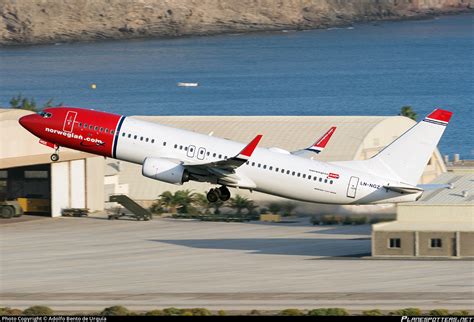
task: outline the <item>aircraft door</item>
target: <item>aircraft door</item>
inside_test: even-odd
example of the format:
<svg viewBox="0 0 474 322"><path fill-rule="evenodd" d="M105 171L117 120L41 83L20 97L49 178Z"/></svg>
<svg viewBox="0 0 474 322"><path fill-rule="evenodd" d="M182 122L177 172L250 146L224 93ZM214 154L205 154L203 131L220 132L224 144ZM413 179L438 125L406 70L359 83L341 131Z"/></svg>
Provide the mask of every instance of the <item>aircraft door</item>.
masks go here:
<svg viewBox="0 0 474 322"><path fill-rule="evenodd" d="M347 193L347 197L351 198L355 198L358 184L360 178L352 176L350 179L348 186Z"/></svg>
<svg viewBox="0 0 474 322"><path fill-rule="evenodd" d="M187 156L190 158L194 157L195 152L196 148L194 145L190 145L188 148L187 152Z"/></svg>
<svg viewBox="0 0 474 322"><path fill-rule="evenodd" d="M73 111L68 111L64 121L63 127L63 131L66 132L72 132L73 130L74 125L76 117L77 117L77 112Z"/></svg>
<svg viewBox="0 0 474 322"><path fill-rule="evenodd" d="M197 157L198 159L203 160L205 156L206 149L202 147L200 147L198 151Z"/></svg>

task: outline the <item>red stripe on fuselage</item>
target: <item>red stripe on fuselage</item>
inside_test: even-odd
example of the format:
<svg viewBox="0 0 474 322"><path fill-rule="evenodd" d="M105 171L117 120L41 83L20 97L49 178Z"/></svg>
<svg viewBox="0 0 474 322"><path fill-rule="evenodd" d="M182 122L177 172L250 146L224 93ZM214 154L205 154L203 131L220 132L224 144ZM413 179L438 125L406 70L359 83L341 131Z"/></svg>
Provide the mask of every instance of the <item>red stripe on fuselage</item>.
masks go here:
<svg viewBox="0 0 474 322"><path fill-rule="evenodd" d="M55 108L48 108L43 111L53 114L50 118L43 118L39 115L34 130L28 129L33 133L43 139L61 146L95 154L111 157L116 129L121 116L116 114L109 113L86 109L65 107L59 107Z"/></svg>

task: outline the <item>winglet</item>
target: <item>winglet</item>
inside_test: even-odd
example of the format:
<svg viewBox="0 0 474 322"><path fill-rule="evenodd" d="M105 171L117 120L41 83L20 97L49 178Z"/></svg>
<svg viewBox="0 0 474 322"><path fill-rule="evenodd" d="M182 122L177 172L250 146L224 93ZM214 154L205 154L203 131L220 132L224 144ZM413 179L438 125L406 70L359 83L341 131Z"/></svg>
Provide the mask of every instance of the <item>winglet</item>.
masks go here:
<svg viewBox="0 0 474 322"><path fill-rule="evenodd" d="M424 120L424 121L431 122L439 122L443 125L447 125L453 113L450 111L439 109L435 109L434 111L427 116Z"/></svg>
<svg viewBox="0 0 474 322"><path fill-rule="evenodd" d="M331 137L334 133L336 129L336 127L331 127L328 131L311 146L305 149L305 150L312 151L316 153L319 153L324 150Z"/></svg>
<svg viewBox="0 0 474 322"><path fill-rule="evenodd" d="M257 146L262 137L263 136L259 134L241 151L237 157L242 159L246 159L250 158L252 154Z"/></svg>

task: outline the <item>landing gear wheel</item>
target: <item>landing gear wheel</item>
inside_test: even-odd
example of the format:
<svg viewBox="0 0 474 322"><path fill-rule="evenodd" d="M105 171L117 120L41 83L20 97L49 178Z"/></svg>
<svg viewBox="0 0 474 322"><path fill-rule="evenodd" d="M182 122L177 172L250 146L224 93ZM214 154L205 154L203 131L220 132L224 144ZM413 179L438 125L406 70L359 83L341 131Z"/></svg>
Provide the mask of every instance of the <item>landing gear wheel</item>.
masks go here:
<svg viewBox="0 0 474 322"><path fill-rule="evenodd" d="M218 188L219 199L222 201L226 201L230 199L231 195L231 194L229 190L226 186L220 186L222 187Z"/></svg>
<svg viewBox="0 0 474 322"><path fill-rule="evenodd" d="M51 161L55 162L59 160L59 155L56 153L52 154L50 157Z"/></svg>
<svg viewBox="0 0 474 322"><path fill-rule="evenodd" d="M212 203L216 202L219 198L218 191L217 193L216 189L211 189L207 194L207 200L211 203Z"/></svg>

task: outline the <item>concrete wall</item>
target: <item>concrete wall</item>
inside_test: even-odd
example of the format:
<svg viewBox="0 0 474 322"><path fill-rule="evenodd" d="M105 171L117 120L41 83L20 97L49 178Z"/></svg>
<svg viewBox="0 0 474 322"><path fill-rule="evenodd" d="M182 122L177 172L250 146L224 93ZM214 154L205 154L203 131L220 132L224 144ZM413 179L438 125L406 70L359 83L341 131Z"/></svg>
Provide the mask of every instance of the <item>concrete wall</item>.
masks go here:
<svg viewBox="0 0 474 322"><path fill-rule="evenodd" d="M104 206L103 200L104 196L104 183L103 179L104 166L102 157L91 158L71 161L51 163L51 215L54 217L61 216L61 210L65 208L89 208L90 211L103 210Z"/></svg>
<svg viewBox="0 0 474 322"><path fill-rule="evenodd" d="M448 232L426 231L421 232L411 231L373 231L372 236L372 256L379 257L388 257L392 256L409 257L415 256L418 257L474 257L474 232ZM395 249L388 247L390 238L401 238L401 248ZM431 239L441 239L442 244L440 248L431 247Z"/></svg>
<svg viewBox="0 0 474 322"><path fill-rule="evenodd" d="M85 173L86 181L86 207L91 211L104 210L104 157L94 157L92 158L87 158L86 161Z"/></svg>
<svg viewBox="0 0 474 322"><path fill-rule="evenodd" d="M415 236L414 232L372 232L372 256L415 256ZM389 238L401 238L401 248L389 248Z"/></svg>
<svg viewBox="0 0 474 322"><path fill-rule="evenodd" d="M452 256L456 256L456 234L453 232L418 232L418 250L419 256L447 257ZM440 248L431 248L431 240L436 238L440 238L442 243Z"/></svg>
<svg viewBox="0 0 474 322"><path fill-rule="evenodd" d="M397 206L397 220L403 222L438 222L461 223L471 223L474 213L474 209L472 205L468 204L431 205L423 204L418 205L410 204L403 204Z"/></svg>
<svg viewBox="0 0 474 322"><path fill-rule="evenodd" d="M465 257L474 257L474 232L461 232L459 233L460 241L460 245L459 250L460 252L460 256Z"/></svg>

